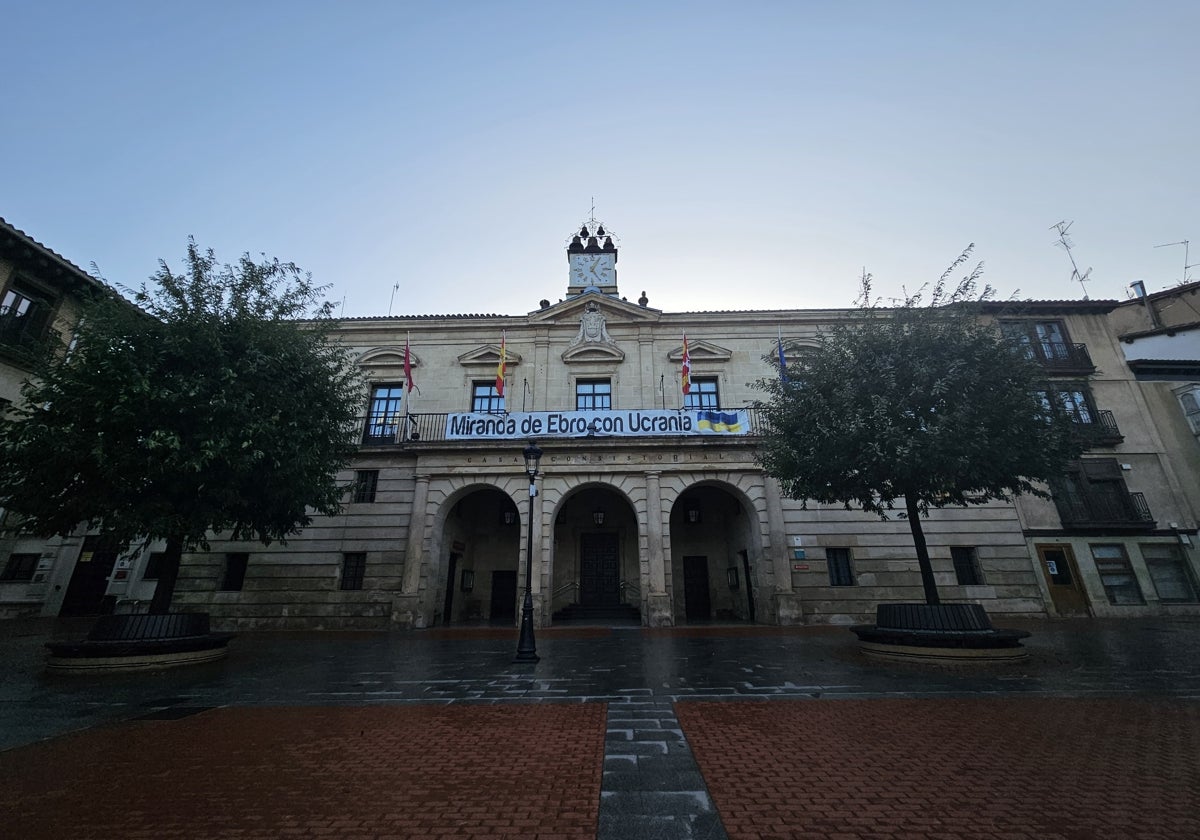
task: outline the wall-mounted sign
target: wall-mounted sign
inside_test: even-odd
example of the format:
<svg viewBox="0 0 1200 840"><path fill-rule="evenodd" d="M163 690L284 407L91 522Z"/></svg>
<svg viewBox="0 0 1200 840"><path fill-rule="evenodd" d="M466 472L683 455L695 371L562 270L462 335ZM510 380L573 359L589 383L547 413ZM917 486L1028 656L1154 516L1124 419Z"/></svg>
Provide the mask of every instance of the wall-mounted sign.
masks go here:
<svg viewBox="0 0 1200 840"><path fill-rule="evenodd" d="M749 435L749 412L742 409L723 411L684 410L517 412L504 414L462 413L447 415L445 438L451 440L549 438L623 437L699 435Z"/></svg>

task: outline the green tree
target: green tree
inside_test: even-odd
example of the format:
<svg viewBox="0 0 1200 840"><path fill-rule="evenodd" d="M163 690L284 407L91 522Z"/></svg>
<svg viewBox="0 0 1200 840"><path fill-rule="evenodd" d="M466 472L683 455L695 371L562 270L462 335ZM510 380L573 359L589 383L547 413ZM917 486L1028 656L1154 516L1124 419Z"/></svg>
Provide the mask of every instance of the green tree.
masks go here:
<svg viewBox="0 0 1200 840"><path fill-rule="evenodd" d="M872 298L870 275L864 275L857 310L817 335L817 348L795 351L781 375L755 383L769 395L763 403L767 432L757 454L761 464L791 498L857 507L886 519L900 503L911 529L927 604L940 603L921 523L932 507L976 505L1025 493L1047 496L1038 483L1056 479L1084 447L1068 419L1046 407L1037 393L1045 375L1020 345L1003 337L993 322L981 317L981 304L994 296L989 286L978 290L982 264L953 285L949 277L969 259L969 247L930 289L923 289L888 308ZM779 359L767 357L778 371Z"/></svg>
<svg viewBox="0 0 1200 840"><path fill-rule="evenodd" d="M113 293L86 303L71 349L45 361L23 389L24 404L0 424L0 505L19 515L21 528L43 536L68 534L84 522L126 546L142 540L166 540L166 551L151 612L168 611L183 550L207 547L206 534L227 531L233 539L281 540L310 522L312 512L337 513L345 490L334 478L354 451L356 411L361 401L359 378L344 349L330 338L331 307L309 276L292 264L246 254L234 265L222 264L190 239L183 273L174 273L164 261L147 284L131 294L137 307Z"/></svg>

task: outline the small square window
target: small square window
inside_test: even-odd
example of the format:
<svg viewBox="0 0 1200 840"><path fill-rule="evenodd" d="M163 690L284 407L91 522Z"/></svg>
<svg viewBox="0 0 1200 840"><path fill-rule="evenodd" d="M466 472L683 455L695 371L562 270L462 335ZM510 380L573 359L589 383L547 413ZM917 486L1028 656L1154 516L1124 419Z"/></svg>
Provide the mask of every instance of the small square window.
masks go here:
<svg viewBox="0 0 1200 840"><path fill-rule="evenodd" d="M0 576L0 581L9 582L26 582L32 579L40 555L36 553L13 553L9 557Z"/></svg>
<svg viewBox="0 0 1200 840"><path fill-rule="evenodd" d="M503 412L505 408L504 399L498 392L494 380L490 381L475 381L472 386L472 400L471 411L481 413L496 413Z"/></svg>
<svg viewBox="0 0 1200 840"><path fill-rule="evenodd" d="M353 503L370 503L375 502L379 470L358 470L356 476L353 493Z"/></svg>
<svg viewBox="0 0 1200 840"><path fill-rule="evenodd" d="M831 586L854 586L854 581L853 571L851 563L850 548L826 548L825 552L827 561Z"/></svg>
<svg viewBox="0 0 1200 840"><path fill-rule="evenodd" d="M982 585L984 581L978 561L976 548L955 546L951 548L951 552L956 579L958 585Z"/></svg>
<svg viewBox="0 0 1200 840"><path fill-rule="evenodd" d="M248 553L227 553L225 559L219 591L242 591L248 563Z"/></svg>
<svg viewBox="0 0 1200 840"><path fill-rule="evenodd" d="M152 552L149 557L142 575L142 580L158 580L161 573L161 567L165 552Z"/></svg>
<svg viewBox="0 0 1200 840"><path fill-rule="evenodd" d="M340 590L361 590L363 586L363 581L365 569L366 556L365 552L343 553Z"/></svg>
<svg viewBox="0 0 1200 840"><path fill-rule="evenodd" d="M610 410L612 406L612 395L611 380L605 379L601 380L579 380L576 384L576 410Z"/></svg>

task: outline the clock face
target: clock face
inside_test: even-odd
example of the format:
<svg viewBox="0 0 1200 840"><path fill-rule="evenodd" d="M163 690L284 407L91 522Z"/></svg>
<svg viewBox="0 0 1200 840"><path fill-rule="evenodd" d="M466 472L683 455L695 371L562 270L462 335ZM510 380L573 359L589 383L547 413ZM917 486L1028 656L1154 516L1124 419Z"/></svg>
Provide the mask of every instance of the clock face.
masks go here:
<svg viewBox="0 0 1200 840"><path fill-rule="evenodd" d="M588 286L608 286L615 284L615 271L613 254L575 254L570 256L570 276L573 284Z"/></svg>

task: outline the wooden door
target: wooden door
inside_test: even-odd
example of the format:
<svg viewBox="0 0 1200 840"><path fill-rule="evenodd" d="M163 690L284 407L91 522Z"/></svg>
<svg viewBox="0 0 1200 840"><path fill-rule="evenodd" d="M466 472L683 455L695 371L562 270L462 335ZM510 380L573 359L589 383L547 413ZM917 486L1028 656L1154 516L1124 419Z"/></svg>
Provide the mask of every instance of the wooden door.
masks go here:
<svg viewBox="0 0 1200 840"><path fill-rule="evenodd" d="M1079 578L1078 569L1070 546L1045 544L1036 546L1039 559L1039 565L1049 588L1054 606L1059 615L1065 617L1089 615L1088 601Z"/></svg>
<svg viewBox="0 0 1200 840"><path fill-rule="evenodd" d="M104 595L118 554L111 542L95 536L85 538L60 610L60 616L96 615L101 613Z"/></svg>
<svg viewBox="0 0 1200 840"><path fill-rule="evenodd" d="M712 618L709 580L708 558L704 556L684 556L683 561L685 616L688 621L707 621Z"/></svg>
<svg viewBox="0 0 1200 840"><path fill-rule="evenodd" d="M580 604L588 606L617 606L620 602L619 556L618 537L616 533L586 533L581 535L580 572Z"/></svg>
<svg viewBox="0 0 1200 840"><path fill-rule="evenodd" d="M490 622L494 624L516 624L517 572L514 569L506 571L493 571L491 582L490 615Z"/></svg>

